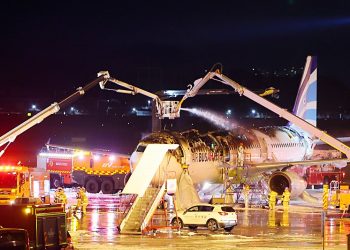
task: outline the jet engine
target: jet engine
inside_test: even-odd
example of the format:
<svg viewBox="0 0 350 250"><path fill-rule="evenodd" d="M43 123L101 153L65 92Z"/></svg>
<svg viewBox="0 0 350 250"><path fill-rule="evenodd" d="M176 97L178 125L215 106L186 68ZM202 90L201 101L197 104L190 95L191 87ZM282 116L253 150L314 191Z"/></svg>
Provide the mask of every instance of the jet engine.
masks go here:
<svg viewBox="0 0 350 250"><path fill-rule="evenodd" d="M270 190L272 190L276 192L280 195L282 195L286 187L288 187L291 194L291 198L293 198L297 197L302 194L305 190L307 186L307 184L305 180L297 174L293 172L285 171L279 171L272 174L269 180L269 186Z"/></svg>

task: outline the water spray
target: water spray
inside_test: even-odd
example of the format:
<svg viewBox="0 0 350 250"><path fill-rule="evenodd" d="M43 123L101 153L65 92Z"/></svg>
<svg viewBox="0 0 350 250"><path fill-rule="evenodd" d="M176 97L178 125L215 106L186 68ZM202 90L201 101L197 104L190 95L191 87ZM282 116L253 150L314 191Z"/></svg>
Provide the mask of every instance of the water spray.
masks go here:
<svg viewBox="0 0 350 250"><path fill-rule="evenodd" d="M238 125L225 117L216 113L216 112L211 111L202 109L192 108L181 108L181 110L189 112L210 122L214 125L223 129L228 130L232 130L236 128L237 128Z"/></svg>

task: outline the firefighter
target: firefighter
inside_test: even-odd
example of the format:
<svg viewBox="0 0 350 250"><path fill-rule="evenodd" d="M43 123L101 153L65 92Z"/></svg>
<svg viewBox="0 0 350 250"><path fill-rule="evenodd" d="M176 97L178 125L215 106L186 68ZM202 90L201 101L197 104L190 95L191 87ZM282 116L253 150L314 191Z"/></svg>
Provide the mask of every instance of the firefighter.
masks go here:
<svg viewBox="0 0 350 250"><path fill-rule="evenodd" d="M237 166L239 167L243 167L244 163L244 149L242 141L239 145L237 152Z"/></svg>
<svg viewBox="0 0 350 250"><path fill-rule="evenodd" d="M287 187L286 186L285 190L282 195L282 200L283 208L284 210L288 210L289 206L290 196L289 188Z"/></svg>
<svg viewBox="0 0 350 250"><path fill-rule="evenodd" d="M88 205L88 198L86 194L86 191L84 187L83 186L80 190L81 194L81 202L82 210L82 214L86 214L86 209Z"/></svg>
<svg viewBox="0 0 350 250"><path fill-rule="evenodd" d="M75 207L74 213L78 212L76 211L79 210L81 211L82 207L82 202L81 189L82 188L78 187L76 195L76 209Z"/></svg>
<svg viewBox="0 0 350 250"><path fill-rule="evenodd" d="M272 190L269 195L269 209L274 210L275 208L277 196L277 192L276 192Z"/></svg>
<svg viewBox="0 0 350 250"><path fill-rule="evenodd" d="M62 203L66 205L67 203L67 197L65 193L63 188L61 187L59 187L55 192L54 202L57 203Z"/></svg>

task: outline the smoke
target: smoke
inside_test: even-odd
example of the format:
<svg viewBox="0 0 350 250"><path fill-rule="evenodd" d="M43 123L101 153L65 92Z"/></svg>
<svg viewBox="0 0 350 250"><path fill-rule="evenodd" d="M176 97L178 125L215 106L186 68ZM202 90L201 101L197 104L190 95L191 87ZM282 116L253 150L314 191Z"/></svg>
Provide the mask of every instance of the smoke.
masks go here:
<svg viewBox="0 0 350 250"><path fill-rule="evenodd" d="M231 120L227 118L212 111L194 108L181 108L181 110L189 112L208 121L214 125L223 129L228 130L233 130L235 127L236 129L238 125Z"/></svg>

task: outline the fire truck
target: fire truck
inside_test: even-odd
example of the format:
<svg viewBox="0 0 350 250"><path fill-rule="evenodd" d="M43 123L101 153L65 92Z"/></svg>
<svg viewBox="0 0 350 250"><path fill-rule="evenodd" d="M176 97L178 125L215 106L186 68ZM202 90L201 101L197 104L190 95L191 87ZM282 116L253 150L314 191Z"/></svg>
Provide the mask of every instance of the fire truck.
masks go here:
<svg viewBox="0 0 350 250"><path fill-rule="evenodd" d="M106 151L92 151L82 150L77 148L67 147L57 145L47 144L45 148L37 155L37 167L49 172L51 187L56 188L60 186L65 186L75 184L80 186L84 186L89 193L97 193L101 191L105 194L109 194L114 193L124 188L125 179L130 171L129 159L128 155L117 154Z"/></svg>
<svg viewBox="0 0 350 250"><path fill-rule="evenodd" d="M305 177L306 177L307 184L311 186L318 185L328 184L332 181L337 181L340 183L344 180L345 174L345 172L341 169L337 168L333 165L327 164L323 165L313 165L306 169Z"/></svg>
<svg viewBox="0 0 350 250"><path fill-rule="evenodd" d="M49 249L60 249L68 245L67 239L66 216L64 209L64 205L60 204L31 204L23 201L27 200L27 198L17 198L15 203L10 205L0 205L0 226L7 228L19 228L24 229L28 232L29 238L30 249L40 250Z"/></svg>
<svg viewBox="0 0 350 250"><path fill-rule="evenodd" d="M49 202L49 192L50 190L48 173L41 170L35 169L30 168L22 166L0 166L0 204L10 204L14 202L16 198L23 197L28 197L40 199L45 202Z"/></svg>

